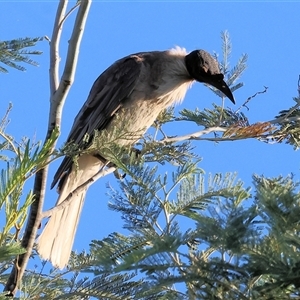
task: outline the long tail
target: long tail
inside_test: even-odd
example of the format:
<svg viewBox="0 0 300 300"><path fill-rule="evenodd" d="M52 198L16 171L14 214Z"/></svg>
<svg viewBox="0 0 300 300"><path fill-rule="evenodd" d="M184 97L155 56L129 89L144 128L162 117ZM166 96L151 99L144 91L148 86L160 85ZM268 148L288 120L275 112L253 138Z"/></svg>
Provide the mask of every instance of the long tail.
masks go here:
<svg viewBox="0 0 300 300"><path fill-rule="evenodd" d="M72 197L70 200L69 205L62 209L54 212L50 218L38 240L37 247L38 252L43 259L50 260L53 265L61 269L67 265L71 252L78 224L86 193L87 188L78 192L73 192L78 187L92 177L99 171L103 164L98 158L90 155L81 155L78 160L78 165L72 167L72 170L66 179L61 189L56 205L61 203L72 193Z"/></svg>

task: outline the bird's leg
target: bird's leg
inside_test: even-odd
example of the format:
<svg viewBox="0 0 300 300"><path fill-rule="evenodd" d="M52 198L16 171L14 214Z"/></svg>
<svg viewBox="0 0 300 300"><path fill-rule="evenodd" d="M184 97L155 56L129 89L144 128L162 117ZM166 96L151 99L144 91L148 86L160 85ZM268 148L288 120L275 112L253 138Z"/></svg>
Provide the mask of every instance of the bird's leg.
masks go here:
<svg viewBox="0 0 300 300"><path fill-rule="evenodd" d="M139 158L141 154L141 150L140 150L136 148L132 147L129 153L130 157L134 159L138 159ZM124 179L126 177L126 173L121 174L117 168L114 172L115 177L118 179ZM108 167L116 167L116 165L112 163L110 163L109 162Z"/></svg>
<svg viewBox="0 0 300 300"><path fill-rule="evenodd" d="M138 159L139 158L141 154L141 150L133 147L132 148L130 152L130 154L132 157L135 153L135 157L133 158Z"/></svg>
<svg viewBox="0 0 300 300"><path fill-rule="evenodd" d="M121 180L125 178L126 177L126 173L121 174L117 168L113 173L116 178ZM107 166L112 167L116 167L116 165L112 163L111 163Z"/></svg>

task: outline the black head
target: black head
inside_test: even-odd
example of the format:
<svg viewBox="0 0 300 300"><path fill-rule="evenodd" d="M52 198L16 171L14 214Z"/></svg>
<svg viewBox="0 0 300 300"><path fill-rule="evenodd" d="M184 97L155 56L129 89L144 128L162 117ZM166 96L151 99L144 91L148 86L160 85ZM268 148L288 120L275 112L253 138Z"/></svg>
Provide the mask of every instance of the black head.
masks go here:
<svg viewBox="0 0 300 300"><path fill-rule="evenodd" d="M222 92L235 104L234 98L228 86L224 80L224 75L220 71L218 63L210 54L203 50L195 50L189 54L185 57L185 61L187 69L191 77L196 80L204 83L209 84L216 88Z"/></svg>

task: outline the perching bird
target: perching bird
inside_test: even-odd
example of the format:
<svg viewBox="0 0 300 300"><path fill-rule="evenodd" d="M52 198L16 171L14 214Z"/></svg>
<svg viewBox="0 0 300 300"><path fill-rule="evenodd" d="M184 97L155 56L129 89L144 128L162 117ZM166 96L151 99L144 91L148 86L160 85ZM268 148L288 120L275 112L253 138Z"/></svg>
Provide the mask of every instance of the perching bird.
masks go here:
<svg viewBox="0 0 300 300"><path fill-rule="evenodd" d="M105 128L109 134L111 129L119 124L115 122L123 122L129 132L137 132L141 135L151 126L161 111L168 107L181 102L192 83L196 81L208 84L218 89L234 103L234 98L219 69L218 63L210 54L203 50L196 50L188 54L185 49L177 47L167 51L143 52L127 56L117 61L102 73L95 82L85 103L74 120L67 142L73 142L80 148L90 147L86 141L86 136L92 138L95 130L101 131ZM62 269L67 265L70 255L87 188L78 192L73 191L96 174L104 165L105 157L101 157L101 153L92 153L79 156L76 167L71 157L65 157L54 177L52 187L58 183L59 197L57 201L57 205L71 194L72 198L68 206L61 210L54 211L38 240L38 252L43 259L50 260L54 266ZM119 143L123 146L133 144L137 141L123 139ZM118 118L114 117L118 114Z"/></svg>

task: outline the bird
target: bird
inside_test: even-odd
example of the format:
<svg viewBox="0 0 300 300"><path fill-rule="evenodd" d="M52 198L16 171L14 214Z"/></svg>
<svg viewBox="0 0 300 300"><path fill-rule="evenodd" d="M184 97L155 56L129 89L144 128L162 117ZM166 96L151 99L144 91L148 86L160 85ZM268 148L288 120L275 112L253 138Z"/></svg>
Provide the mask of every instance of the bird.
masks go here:
<svg viewBox="0 0 300 300"><path fill-rule="evenodd" d="M205 50L195 50L188 53L185 48L177 47L163 51L157 51L141 52L129 55L116 61L97 78L92 87L86 101L75 118L66 143L74 143L80 149L89 149L91 142L96 130L100 132L106 130L107 134L113 131L116 126L126 126L126 131L139 133L135 140L129 139L123 139L117 142L122 147L132 146L154 122L160 112L169 107L181 103L187 91L194 82L198 82L210 85L219 90L235 104L234 97L221 72L217 60ZM68 196L68 205L62 209L54 211L37 240L37 250L42 259L48 260L57 268L62 269L67 266L70 257L75 236L86 193L88 187L75 191L78 187L94 176L104 167L107 160L100 153L85 151L77 160L76 165L71 157L65 156L54 177L51 187L52 189L57 183L59 196L56 205L61 204Z"/></svg>

